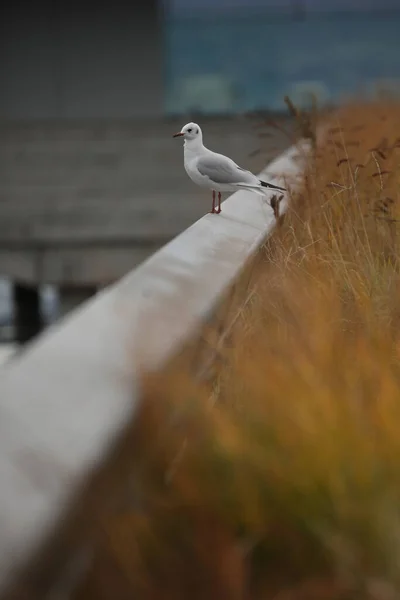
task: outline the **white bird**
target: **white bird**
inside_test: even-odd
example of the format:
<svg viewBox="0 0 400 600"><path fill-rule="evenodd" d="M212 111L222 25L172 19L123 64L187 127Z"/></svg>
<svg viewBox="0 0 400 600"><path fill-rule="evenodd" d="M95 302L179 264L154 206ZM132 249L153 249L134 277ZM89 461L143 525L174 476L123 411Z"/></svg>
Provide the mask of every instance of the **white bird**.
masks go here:
<svg viewBox="0 0 400 600"><path fill-rule="evenodd" d="M180 132L174 134L173 137L184 137L184 166L187 173L193 182L202 187L212 190L213 203L211 213L219 214L221 210L221 192L234 192L242 188L261 195L265 195L265 188L277 190L284 192L284 188L262 181L251 172L240 167L230 158L207 149L203 144L202 129L195 123L191 122L185 125ZM215 205L216 193L218 191L218 209Z"/></svg>

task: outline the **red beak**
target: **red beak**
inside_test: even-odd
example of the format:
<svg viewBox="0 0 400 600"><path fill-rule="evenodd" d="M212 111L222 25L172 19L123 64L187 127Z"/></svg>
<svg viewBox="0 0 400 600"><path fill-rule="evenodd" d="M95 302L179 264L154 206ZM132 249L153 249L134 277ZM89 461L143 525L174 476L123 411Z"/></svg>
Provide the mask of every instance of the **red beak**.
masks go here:
<svg viewBox="0 0 400 600"><path fill-rule="evenodd" d="M173 137L180 137L184 135L182 132L178 132L174 134L173 133Z"/></svg>

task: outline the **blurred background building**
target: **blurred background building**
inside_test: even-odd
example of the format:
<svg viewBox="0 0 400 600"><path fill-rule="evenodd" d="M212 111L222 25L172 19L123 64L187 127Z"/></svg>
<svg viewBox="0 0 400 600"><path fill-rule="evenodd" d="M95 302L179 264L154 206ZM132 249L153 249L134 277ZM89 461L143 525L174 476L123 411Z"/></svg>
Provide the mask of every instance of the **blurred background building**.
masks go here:
<svg viewBox="0 0 400 600"><path fill-rule="evenodd" d="M283 96L288 93L295 103L306 106L314 93L322 105L333 105L357 94L369 99L381 94L393 96L400 94L400 0L168 0L102 1L95 3L60 0L16 0L2 5L0 16L0 274L0 332L24 342L38 332L44 323L65 312L132 268L207 211L203 192L192 185L182 169L182 148L171 140L172 132L193 117L207 127L207 142L249 166L248 157L259 141L244 115L254 111L283 112ZM264 163L288 144L288 139L279 139L260 158Z"/></svg>
<svg viewBox="0 0 400 600"><path fill-rule="evenodd" d="M400 45L399 41L400 11L400 0L172 0L166 23L167 112L174 114L189 110L200 110L205 112L246 111L265 109L280 111L284 109L283 97L288 93L297 104L309 104L311 93L316 94L321 104L335 104L357 94L369 99L378 93L400 94Z"/></svg>

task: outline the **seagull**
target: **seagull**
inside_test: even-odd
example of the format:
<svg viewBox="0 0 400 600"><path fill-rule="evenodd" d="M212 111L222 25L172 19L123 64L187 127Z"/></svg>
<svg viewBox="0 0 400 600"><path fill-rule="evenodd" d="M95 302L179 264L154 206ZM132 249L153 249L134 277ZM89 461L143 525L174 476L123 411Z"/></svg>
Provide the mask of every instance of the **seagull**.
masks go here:
<svg viewBox="0 0 400 600"><path fill-rule="evenodd" d="M221 211L221 192L233 192L243 189L265 196L264 188L282 191L286 191L284 188L262 181L251 172L240 167L230 158L207 149L203 144L202 130L198 124L192 122L185 125L180 132L175 133L172 137L184 137L184 167L191 180L199 186L212 190L212 209L210 213L218 215ZM216 192L218 192L218 208L216 208Z"/></svg>

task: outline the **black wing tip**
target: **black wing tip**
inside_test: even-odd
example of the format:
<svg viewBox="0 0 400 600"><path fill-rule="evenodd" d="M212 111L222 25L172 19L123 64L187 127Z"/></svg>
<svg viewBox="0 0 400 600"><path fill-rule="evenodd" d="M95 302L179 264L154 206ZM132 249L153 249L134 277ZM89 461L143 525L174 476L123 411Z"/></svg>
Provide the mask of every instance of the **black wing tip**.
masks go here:
<svg viewBox="0 0 400 600"><path fill-rule="evenodd" d="M286 189L278 186L276 186L267 182L260 180L260 182L262 186L267 188L274 189L281 191L287 191Z"/></svg>

